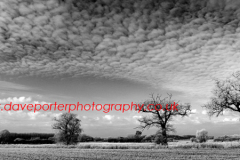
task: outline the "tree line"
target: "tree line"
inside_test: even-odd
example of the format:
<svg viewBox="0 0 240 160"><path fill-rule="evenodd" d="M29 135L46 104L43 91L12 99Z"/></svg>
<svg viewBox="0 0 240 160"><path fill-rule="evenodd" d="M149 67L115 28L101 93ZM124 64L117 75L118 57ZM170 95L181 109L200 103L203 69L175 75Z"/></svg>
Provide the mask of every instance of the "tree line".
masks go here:
<svg viewBox="0 0 240 160"><path fill-rule="evenodd" d="M175 130L171 122L175 117L179 116L183 117L191 115L191 105L188 103L183 104L179 104L179 101L172 99L172 95L170 94L166 97L161 96L152 94L148 100L138 103L143 107L138 108L137 112L141 112L147 115L138 119L140 125L138 128L142 129L142 131L137 131L135 135L126 137L108 138L107 142L141 142L147 139L147 137L141 135L143 130L152 127L156 127L159 129L153 137L156 144L168 145L168 143L171 139L170 133L174 133ZM43 142L47 143L54 142L62 143L67 145L71 144L75 144L81 141L85 141L92 140L90 136L82 135L81 120L77 118L77 115L72 113L62 113L59 118L54 117L54 125L51 127L57 131L54 135L52 134L25 134L11 133L6 130L2 131L0 135L0 140L2 143L9 142L19 142L23 141L34 142ZM236 72L229 78L225 80L215 80L215 88L213 91L213 95L210 99L210 102L202 106L207 109L210 117L214 115L218 116L226 111L240 112L240 72ZM191 137L192 141L199 142L205 142L209 138L207 135L207 131L204 130L197 132L195 137ZM101 141L101 138L97 138L96 140ZM175 110L171 109L174 105Z"/></svg>
<svg viewBox="0 0 240 160"><path fill-rule="evenodd" d="M0 132L0 143L17 144L50 144L57 143L58 141L55 137L55 133L11 133L7 130L4 130ZM123 142L130 143L134 143L151 142L155 142L157 141L157 137L155 134L147 136L146 135L142 135L142 131L136 131L136 133L125 137L107 137L109 138L94 137L85 134L81 134L78 138L77 142L118 142L125 143ZM168 135L168 141L181 140L189 140L190 138L194 138L197 136L193 135L182 135L184 136L176 135Z"/></svg>
<svg viewBox="0 0 240 160"><path fill-rule="evenodd" d="M52 133L11 133L7 130L4 130L0 132L0 143L6 143L11 144L9 143L16 144L50 144L54 143L54 134Z"/></svg>

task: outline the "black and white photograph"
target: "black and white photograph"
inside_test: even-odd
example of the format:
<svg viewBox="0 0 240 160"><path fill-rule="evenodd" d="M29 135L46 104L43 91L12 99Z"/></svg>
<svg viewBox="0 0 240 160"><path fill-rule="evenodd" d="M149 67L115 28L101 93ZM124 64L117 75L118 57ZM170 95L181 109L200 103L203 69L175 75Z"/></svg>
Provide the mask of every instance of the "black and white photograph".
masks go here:
<svg viewBox="0 0 240 160"><path fill-rule="evenodd" d="M0 0L0 160L229 160L240 160L240 0Z"/></svg>

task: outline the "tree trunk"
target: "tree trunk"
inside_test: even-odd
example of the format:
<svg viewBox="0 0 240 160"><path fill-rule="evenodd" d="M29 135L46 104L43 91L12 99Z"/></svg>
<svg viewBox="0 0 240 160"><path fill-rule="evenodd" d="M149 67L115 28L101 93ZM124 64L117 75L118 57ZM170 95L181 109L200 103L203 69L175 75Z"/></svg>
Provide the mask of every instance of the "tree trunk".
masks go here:
<svg viewBox="0 0 240 160"><path fill-rule="evenodd" d="M167 130L165 125L163 126L162 127L162 134L163 138L162 145L168 145L167 138Z"/></svg>

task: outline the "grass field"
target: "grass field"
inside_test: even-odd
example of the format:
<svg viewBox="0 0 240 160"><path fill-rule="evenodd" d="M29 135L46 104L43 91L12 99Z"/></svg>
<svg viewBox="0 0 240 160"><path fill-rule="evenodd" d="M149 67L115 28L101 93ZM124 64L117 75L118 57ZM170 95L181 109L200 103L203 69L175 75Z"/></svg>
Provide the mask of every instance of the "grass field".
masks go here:
<svg viewBox="0 0 240 160"><path fill-rule="evenodd" d="M205 148L203 147L196 147L197 144L181 141L183 142L179 142L170 144L168 148L153 144L149 143L82 143L75 146L51 145L0 145L0 160L23 160L21 159L30 160L78 160L76 159L85 160L83 159L90 160L96 159L100 160L102 159L125 160L129 160L133 159L140 160L183 160L187 159L192 160L224 160L229 159L236 160L240 160L240 147L230 147L236 145L240 146L239 142L229 142L216 143L210 142L205 144ZM224 147L211 147L213 144L217 146L220 145ZM211 148L207 148L208 144Z"/></svg>
<svg viewBox="0 0 240 160"><path fill-rule="evenodd" d="M134 149L124 149L120 150L116 149L80 149L74 148L70 149L66 148L50 148L52 149L46 148L0 148L0 160L6 160L4 159L15 160L23 159L28 160L65 160L63 159L71 160L82 159L80 160L86 159L90 160L91 159L99 159L99 160L103 159L120 160L118 159L125 160L131 159L144 160L167 160L171 159L178 160L205 160L203 159L220 160L232 159L239 160L240 158L240 149L209 149L158 149L154 150Z"/></svg>

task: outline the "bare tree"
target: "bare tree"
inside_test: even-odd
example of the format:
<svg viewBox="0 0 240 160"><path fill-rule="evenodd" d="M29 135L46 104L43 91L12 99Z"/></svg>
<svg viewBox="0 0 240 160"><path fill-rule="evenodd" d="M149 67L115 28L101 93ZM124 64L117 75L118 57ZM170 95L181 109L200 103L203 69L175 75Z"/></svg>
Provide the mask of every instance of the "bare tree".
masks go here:
<svg viewBox="0 0 240 160"><path fill-rule="evenodd" d="M236 112L240 112L240 77L238 73L235 73L231 75L233 76L222 81L219 80L215 80L215 88L213 91L213 98L212 96L210 102L202 106L208 110L209 117L214 115L218 116L223 113L224 110L227 110Z"/></svg>
<svg viewBox="0 0 240 160"><path fill-rule="evenodd" d="M151 114L151 116L145 116L137 120L141 123L140 124L139 128L146 129L144 128L149 128L154 126L160 128L160 131L162 135L163 139L161 143L164 145L167 145L167 136L169 132L173 132L175 131L173 127L170 123L170 121L174 119L172 118L176 116L181 116L183 117L189 115L191 111L190 106L191 108L190 104L186 104L182 105L183 104L176 104L179 103L172 100L172 96L170 93L167 98L162 98L159 95L155 96L152 94L150 99L145 101L142 103L138 104L137 110L138 112L147 113Z"/></svg>
<svg viewBox="0 0 240 160"><path fill-rule="evenodd" d="M60 118L54 118L54 122L55 121L57 122L53 124L53 129L54 129L58 130L57 135L56 133L55 137L58 142L62 142L68 145L71 144L73 144L77 142L79 136L82 131L82 130L80 127L80 121L76 116L76 114L68 113L65 113L61 114Z"/></svg>

